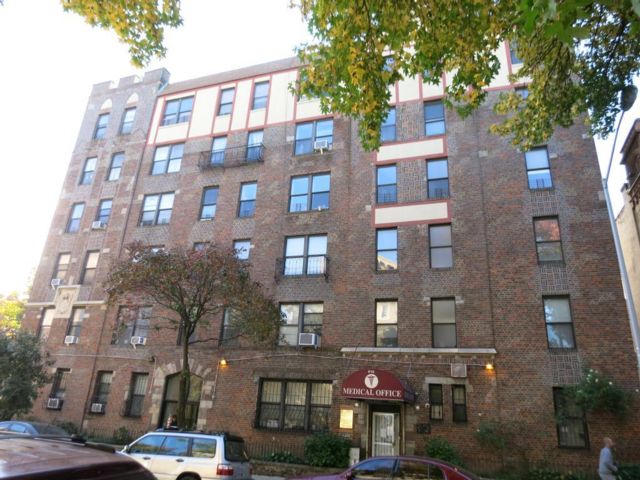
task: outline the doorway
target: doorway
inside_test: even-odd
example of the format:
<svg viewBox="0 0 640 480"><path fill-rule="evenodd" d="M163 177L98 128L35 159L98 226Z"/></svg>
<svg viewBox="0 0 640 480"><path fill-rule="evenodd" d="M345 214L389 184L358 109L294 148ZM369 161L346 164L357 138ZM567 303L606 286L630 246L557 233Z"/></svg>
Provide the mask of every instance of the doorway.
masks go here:
<svg viewBox="0 0 640 480"><path fill-rule="evenodd" d="M371 419L370 423L371 427L371 450L372 456L400 455L400 406L381 406L371 405Z"/></svg>

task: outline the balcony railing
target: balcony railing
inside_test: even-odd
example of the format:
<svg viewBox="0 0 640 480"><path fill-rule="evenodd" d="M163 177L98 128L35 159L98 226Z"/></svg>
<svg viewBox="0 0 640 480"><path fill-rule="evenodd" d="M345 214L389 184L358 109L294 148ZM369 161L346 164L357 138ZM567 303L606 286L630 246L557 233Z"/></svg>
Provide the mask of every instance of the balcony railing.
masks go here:
<svg viewBox="0 0 640 480"><path fill-rule="evenodd" d="M276 260L276 281L291 277L298 278L303 276L312 277L324 277L327 281L329 270L329 257L325 255L314 255L306 257L282 258Z"/></svg>
<svg viewBox="0 0 640 480"><path fill-rule="evenodd" d="M200 156L198 163L201 169L238 167L244 165L263 161L264 149L264 144L259 144L255 145L232 147L221 150L200 152Z"/></svg>

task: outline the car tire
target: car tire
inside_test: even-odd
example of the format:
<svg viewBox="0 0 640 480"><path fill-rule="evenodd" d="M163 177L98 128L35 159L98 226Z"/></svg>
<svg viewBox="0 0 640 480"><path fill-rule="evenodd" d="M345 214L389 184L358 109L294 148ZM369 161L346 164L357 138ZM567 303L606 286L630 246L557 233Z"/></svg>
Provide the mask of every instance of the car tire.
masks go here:
<svg viewBox="0 0 640 480"><path fill-rule="evenodd" d="M194 476L192 475L189 474L179 477L179 480L200 480L199 477Z"/></svg>

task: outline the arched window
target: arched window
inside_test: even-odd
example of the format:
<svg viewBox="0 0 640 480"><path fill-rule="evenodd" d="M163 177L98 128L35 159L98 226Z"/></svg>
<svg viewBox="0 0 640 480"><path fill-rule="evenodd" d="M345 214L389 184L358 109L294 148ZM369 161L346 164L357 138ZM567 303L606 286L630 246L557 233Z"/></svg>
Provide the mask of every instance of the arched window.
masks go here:
<svg viewBox="0 0 640 480"><path fill-rule="evenodd" d="M178 404L180 376L180 372L166 377L165 382L165 387L163 399L161 421L158 427L164 427L168 418L172 415L176 413ZM185 412L185 428L190 429L194 429L197 422L198 411L202 388L202 378L196 375L191 375L189 392Z"/></svg>

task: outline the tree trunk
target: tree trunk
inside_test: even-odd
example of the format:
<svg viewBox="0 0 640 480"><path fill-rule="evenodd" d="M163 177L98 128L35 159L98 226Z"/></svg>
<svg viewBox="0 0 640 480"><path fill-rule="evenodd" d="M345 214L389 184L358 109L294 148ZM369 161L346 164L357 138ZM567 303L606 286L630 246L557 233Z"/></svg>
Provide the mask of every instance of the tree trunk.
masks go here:
<svg viewBox="0 0 640 480"><path fill-rule="evenodd" d="M190 386L189 348L188 337L183 334L182 337L182 368L180 376L178 402L177 410L176 412L178 427L181 428L189 428L192 426L186 424L186 420L185 416L186 412L186 406L189 394ZM183 333L187 332L186 323L183 321Z"/></svg>

